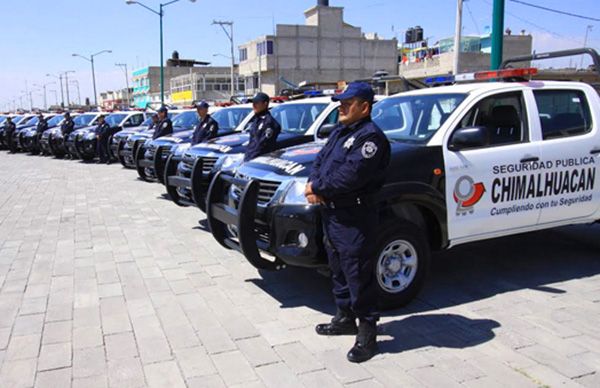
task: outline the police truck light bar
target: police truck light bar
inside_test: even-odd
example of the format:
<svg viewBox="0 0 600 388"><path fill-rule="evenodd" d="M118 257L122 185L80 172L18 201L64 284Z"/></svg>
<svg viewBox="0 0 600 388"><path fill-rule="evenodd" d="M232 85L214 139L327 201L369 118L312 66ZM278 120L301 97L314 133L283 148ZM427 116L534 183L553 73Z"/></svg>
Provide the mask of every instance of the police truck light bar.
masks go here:
<svg viewBox="0 0 600 388"><path fill-rule="evenodd" d="M518 78L522 78L535 75L539 72L537 68L518 68L516 69L506 69L489 71L485 71L470 73L466 73L454 75L431 77L425 79L425 83L430 84L443 84L459 82L481 81L497 79Z"/></svg>

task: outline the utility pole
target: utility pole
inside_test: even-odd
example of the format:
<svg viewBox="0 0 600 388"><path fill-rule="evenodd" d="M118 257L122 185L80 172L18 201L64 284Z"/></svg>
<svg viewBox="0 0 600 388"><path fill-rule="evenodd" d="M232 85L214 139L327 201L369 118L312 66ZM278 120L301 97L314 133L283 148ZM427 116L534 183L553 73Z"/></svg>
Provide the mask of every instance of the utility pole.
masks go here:
<svg viewBox="0 0 600 388"><path fill-rule="evenodd" d="M593 25L587 25L586 28L584 40L583 45L584 48L587 47L588 33L593 29ZM583 56L582 54L580 64L580 68L584 68L583 67L584 54Z"/></svg>
<svg viewBox="0 0 600 388"><path fill-rule="evenodd" d="M60 72L58 76L51 74L46 74L47 77L51 77L55 78L59 80L60 87L61 101L61 107L64 107L64 99L63 90L62 75Z"/></svg>
<svg viewBox="0 0 600 388"><path fill-rule="evenodd" d="M115 66L120 67L124 70L126 83L126 98L127 106L129 109L130 104L129 85L128 79L128 75L127 64L123 63L116 63Z"/></svg>
<svg viewBox="0 0 600 388"><path fill-rule="evenodd" d="M71 73L75 73L75 71L64 71L63 73L65 78L65 82L66 96L67 107L71 106L70 105L69 91L69 87L68 74Z"/></svg>
<svg viewBox="0 0 600 388"><path fill-rule="evenodd" d="M457 0L457 7L455 25L454 48L453 73L454 75L458 74L459 70L460 56L461 46L462 20L462 16L463 0Z"/></svg>
<svg viewBox="0 0 600 388"><path fill-rule="evenodd" d="M230 42L231 60L231 69L230 73L231 81L231 95L233 96L236 92L236 84L234 78L234 71L235 61L234 52L233 29L233 21L221 21L213 20L212 25L220 25L224 32L228 37ZM229 31L224 27L229 25Z"/></svg>
<svg viewBox="0 0 600 388"><path fill-rule="evenodd" d="M502 62L503 52L504 21L505 5L505 0L494 0L493 5L493 21L492 25L491 48L491 70L498 70Z"/></svg>

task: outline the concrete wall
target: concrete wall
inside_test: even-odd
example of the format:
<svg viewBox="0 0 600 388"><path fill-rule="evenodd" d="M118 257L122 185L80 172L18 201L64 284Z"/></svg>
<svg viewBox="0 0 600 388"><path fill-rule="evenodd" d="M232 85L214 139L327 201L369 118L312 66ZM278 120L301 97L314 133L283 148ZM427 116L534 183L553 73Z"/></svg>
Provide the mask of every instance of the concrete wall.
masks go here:
<svg viewBox="0 0 600 388"><path fill-rule="evenodd" d="M377 70L385 70L392 74L397 73L397 41L380 39L374 34L370 40L362 34L361 29L343 22L343 8L318 6L305 11L305 25L277 25L275 36L268 35L238 46L247 50L247 60L240 62L240 76L249 78L257 75L259 68L259 60L256 49L257 43L267 40L273 41L273 55L262 55L260 59L260 70L263 91L274 93L287 86L278 78L282 77L294 83L303 81L320 82L336 82L340 80L351 80L370 77Z"/></svg>

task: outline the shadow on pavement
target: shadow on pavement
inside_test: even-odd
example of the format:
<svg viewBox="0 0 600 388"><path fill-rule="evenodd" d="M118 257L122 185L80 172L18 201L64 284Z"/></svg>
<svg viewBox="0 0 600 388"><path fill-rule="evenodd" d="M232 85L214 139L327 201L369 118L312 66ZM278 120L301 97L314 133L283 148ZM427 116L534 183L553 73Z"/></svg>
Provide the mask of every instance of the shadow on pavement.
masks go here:
<svg viewBox="0 0 600 388"><path fill-rule="evenodd" d="M559 294L567 292L553 284L600 274L600 225L579 225L514 236L465 245L435 254L430 273L420 294L414 302L403 308L386 312L385 316L396 316L433 311L439 308L451 307L488 298L498 294L524 289L530 289L546 293ZM313 270L298 268L288 268L278 272L261 272L261 278L247 279L281 302L281 308L304 306L332 315L335 311L329 279L318 274Z"/></svg>
<svg viewBox="0 0 600 388"><path fill-rule="evenodd" d="M426 347L455 348L463 348L475 346L493 339L495 335L492 329L500 327L499 323L493 320L485 319L470 319L456 314L428 314L424 315L414 315L398 320L381 324L378 327L380 353L397 353ZM392 336L390 340L384 336Z"/></svg>

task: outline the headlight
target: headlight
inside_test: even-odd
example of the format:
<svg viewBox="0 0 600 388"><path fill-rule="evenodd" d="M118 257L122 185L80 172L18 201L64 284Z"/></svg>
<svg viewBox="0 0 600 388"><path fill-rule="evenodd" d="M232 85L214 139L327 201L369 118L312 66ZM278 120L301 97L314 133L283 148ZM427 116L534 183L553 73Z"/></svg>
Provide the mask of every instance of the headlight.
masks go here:
<svg viewBox="0 0 600 388"><path fill-rule="evenodd" d="M305 205L309 205L304 194L308 178L295 178L289 185L282 199L282 203L286 204Z"/></svg>
<svg viewBox="0 0 600 388"><path fill-rule="evenodd" d="M222 170L231 170L237 167L242 163L244 158L244 154L239 153L241 154L233 154L225 156L220 158L218 165L219 169Z"/></svg>
<svg viewBox="0 0 600 388"><path fill-rule="evenodd" d="M184 143L182 144L177 144L172 146L171 149L171 153L176 156L181 156L191 145L191 143Z"/></svg>

